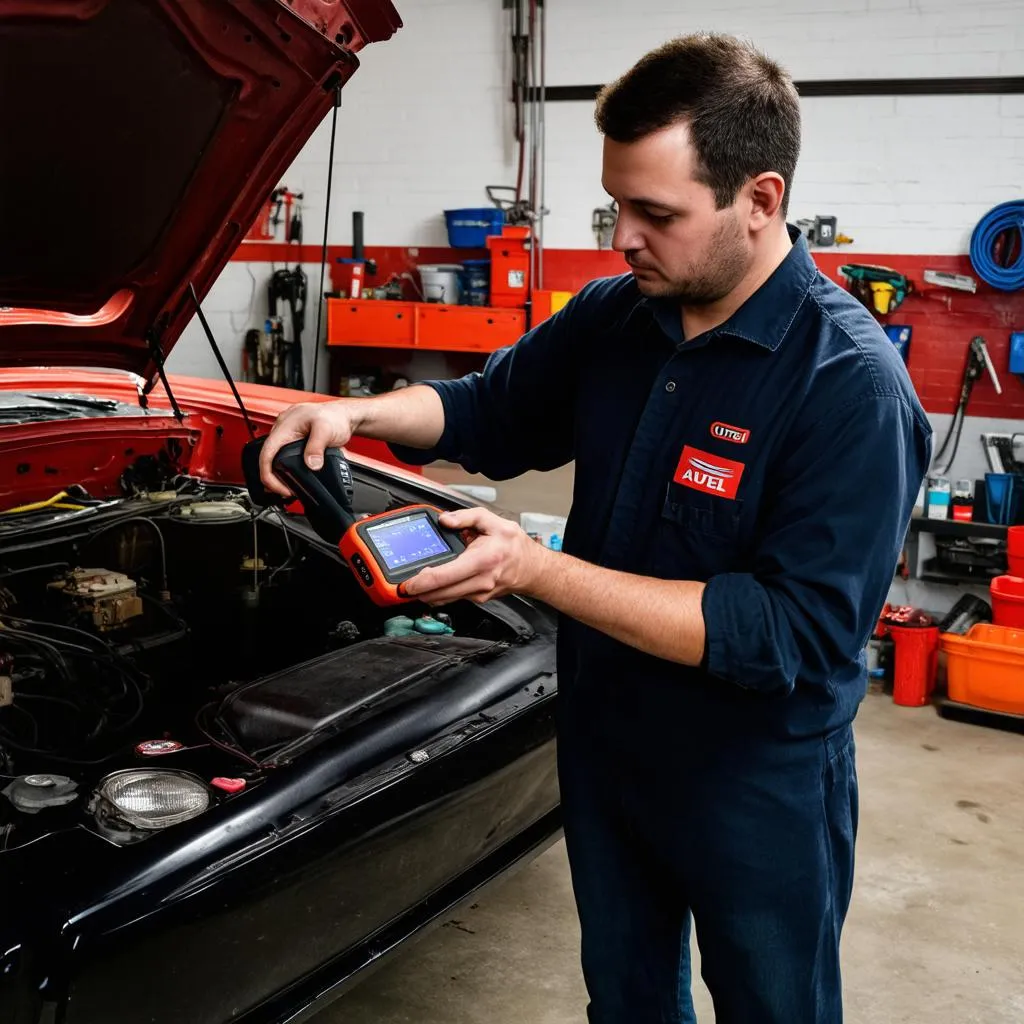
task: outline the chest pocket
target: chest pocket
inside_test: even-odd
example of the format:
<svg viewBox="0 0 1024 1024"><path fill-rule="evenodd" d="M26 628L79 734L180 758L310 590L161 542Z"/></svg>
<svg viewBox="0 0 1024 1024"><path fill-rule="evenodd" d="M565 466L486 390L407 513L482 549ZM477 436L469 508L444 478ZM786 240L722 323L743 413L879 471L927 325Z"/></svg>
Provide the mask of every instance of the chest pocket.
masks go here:
<svg viewBox="0 0 1024 1024"><path fill-rule="evenodd" d="M715 574L744 570L747 555L743 527L743 499L720 499L670 481L667 487L661 514L655 526L649 557L649 573L660 578L705 581Z"/></svg>

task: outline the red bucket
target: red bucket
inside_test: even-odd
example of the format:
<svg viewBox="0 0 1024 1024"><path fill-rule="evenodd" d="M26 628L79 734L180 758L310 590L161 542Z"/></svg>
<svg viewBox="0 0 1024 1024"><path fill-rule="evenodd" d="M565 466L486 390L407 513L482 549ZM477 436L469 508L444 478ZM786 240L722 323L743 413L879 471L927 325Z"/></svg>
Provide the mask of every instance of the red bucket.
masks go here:
<svg viewBox="0 0 1024 1024"><path fill-rule="evenodd" d="M1024 629L1024 579L1011 575L1005 575L994 578L990 583L990 595L992 607L992 624Z"/></svg>
<svg viewBox="0 0 1024 1024"><path fill-rule="evenodd" d="M1019 577L1024 577L1024 526L1010 526L1007 531L1007 556L1009 575Z"/></svg>
<svg viewBox="0 0 1024 1024"><path fill-rule="evenodd" d="M940 632L938 626L917 627L889 625L888 628L895 645L895 664L893 694L894 703L902 706L917 707L927 704L934 688L937 667Z"/></svg>

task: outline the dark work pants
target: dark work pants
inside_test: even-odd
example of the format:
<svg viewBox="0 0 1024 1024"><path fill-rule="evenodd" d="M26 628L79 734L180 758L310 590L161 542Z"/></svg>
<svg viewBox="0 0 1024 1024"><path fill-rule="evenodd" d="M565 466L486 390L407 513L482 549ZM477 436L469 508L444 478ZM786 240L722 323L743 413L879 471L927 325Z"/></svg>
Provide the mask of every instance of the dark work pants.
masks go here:
<svg viewBox="0 0 1024 1024"><path fill-rule="evenodd" d="M590 1024L689 1024L696 1020L690 996L689 930L692 917L701 955L701 972L714 1001L716 1024L841 1024L842 1010L839 956L840 933L851 895L858 806L854 743L850 727L824 739L728 744L705 736L697 748L623 749L588 735L562 718L559 740L559 771L567 848L582 931L582 964L590 999Z"/></svg>

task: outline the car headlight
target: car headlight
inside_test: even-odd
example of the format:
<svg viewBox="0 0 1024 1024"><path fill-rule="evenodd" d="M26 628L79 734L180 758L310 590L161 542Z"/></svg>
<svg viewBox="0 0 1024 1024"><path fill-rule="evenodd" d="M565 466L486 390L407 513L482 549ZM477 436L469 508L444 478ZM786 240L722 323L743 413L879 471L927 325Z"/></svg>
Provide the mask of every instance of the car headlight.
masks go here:
<svg viewBox="0 0 1024 1024"><path fill-rule="evenodd" d="M97 795L118 818L139 829L157 830L185 821L205 811L210 804L210 792L204 782L188 773L165 770L125 770L108 775L100 784Z"/></svg>

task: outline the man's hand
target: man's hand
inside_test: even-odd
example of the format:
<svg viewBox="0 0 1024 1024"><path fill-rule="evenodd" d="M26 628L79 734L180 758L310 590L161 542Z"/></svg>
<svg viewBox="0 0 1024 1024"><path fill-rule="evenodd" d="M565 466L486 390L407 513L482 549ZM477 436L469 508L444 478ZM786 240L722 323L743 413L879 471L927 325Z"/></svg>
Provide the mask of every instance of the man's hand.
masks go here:
<svg viewBox="0 0 1024 1024"><path fill-rule="evenodd" d="M465 530L475 534L464 553L449 563L425 569L402 585L402 593L431 605L441 605L465 598L479 603L511 593L532 593L542 577L548 560L554 553L529 537L518 525L481 508L444 512L440 518L441 525L454 530Z"/></svg>
<svg viewBox="0 0 1024 1024"><path fill-rule="evenodd" d="M304 452L304 460L311 470L318 470L323 466L324 450L328 447L341 447L349 442L359 423L358 401L338 401L326 403L302 403L291 406L279 415L260 454L260 472L262 481L268 490L287 496L290 492L287 487L272 471L273 458L284 445L308 436Z"/></svg>
<svg viewBox="0 0 1024 1024"><path fill-rule="evenodd" d="M263 483L270 490L287 496L291 492L272 472L272 460L282 446L308 436L304 451L305 463L314 471L322 468L325 448L346 446L355 433L365 437L422 449L431 449L439 442L445 427L444 409L440 396L433 388L423 385L413 385L384 395L361 398L344 398L322 403L301 403L290 407L280 414L261 451L260 472Z"/></svg>

